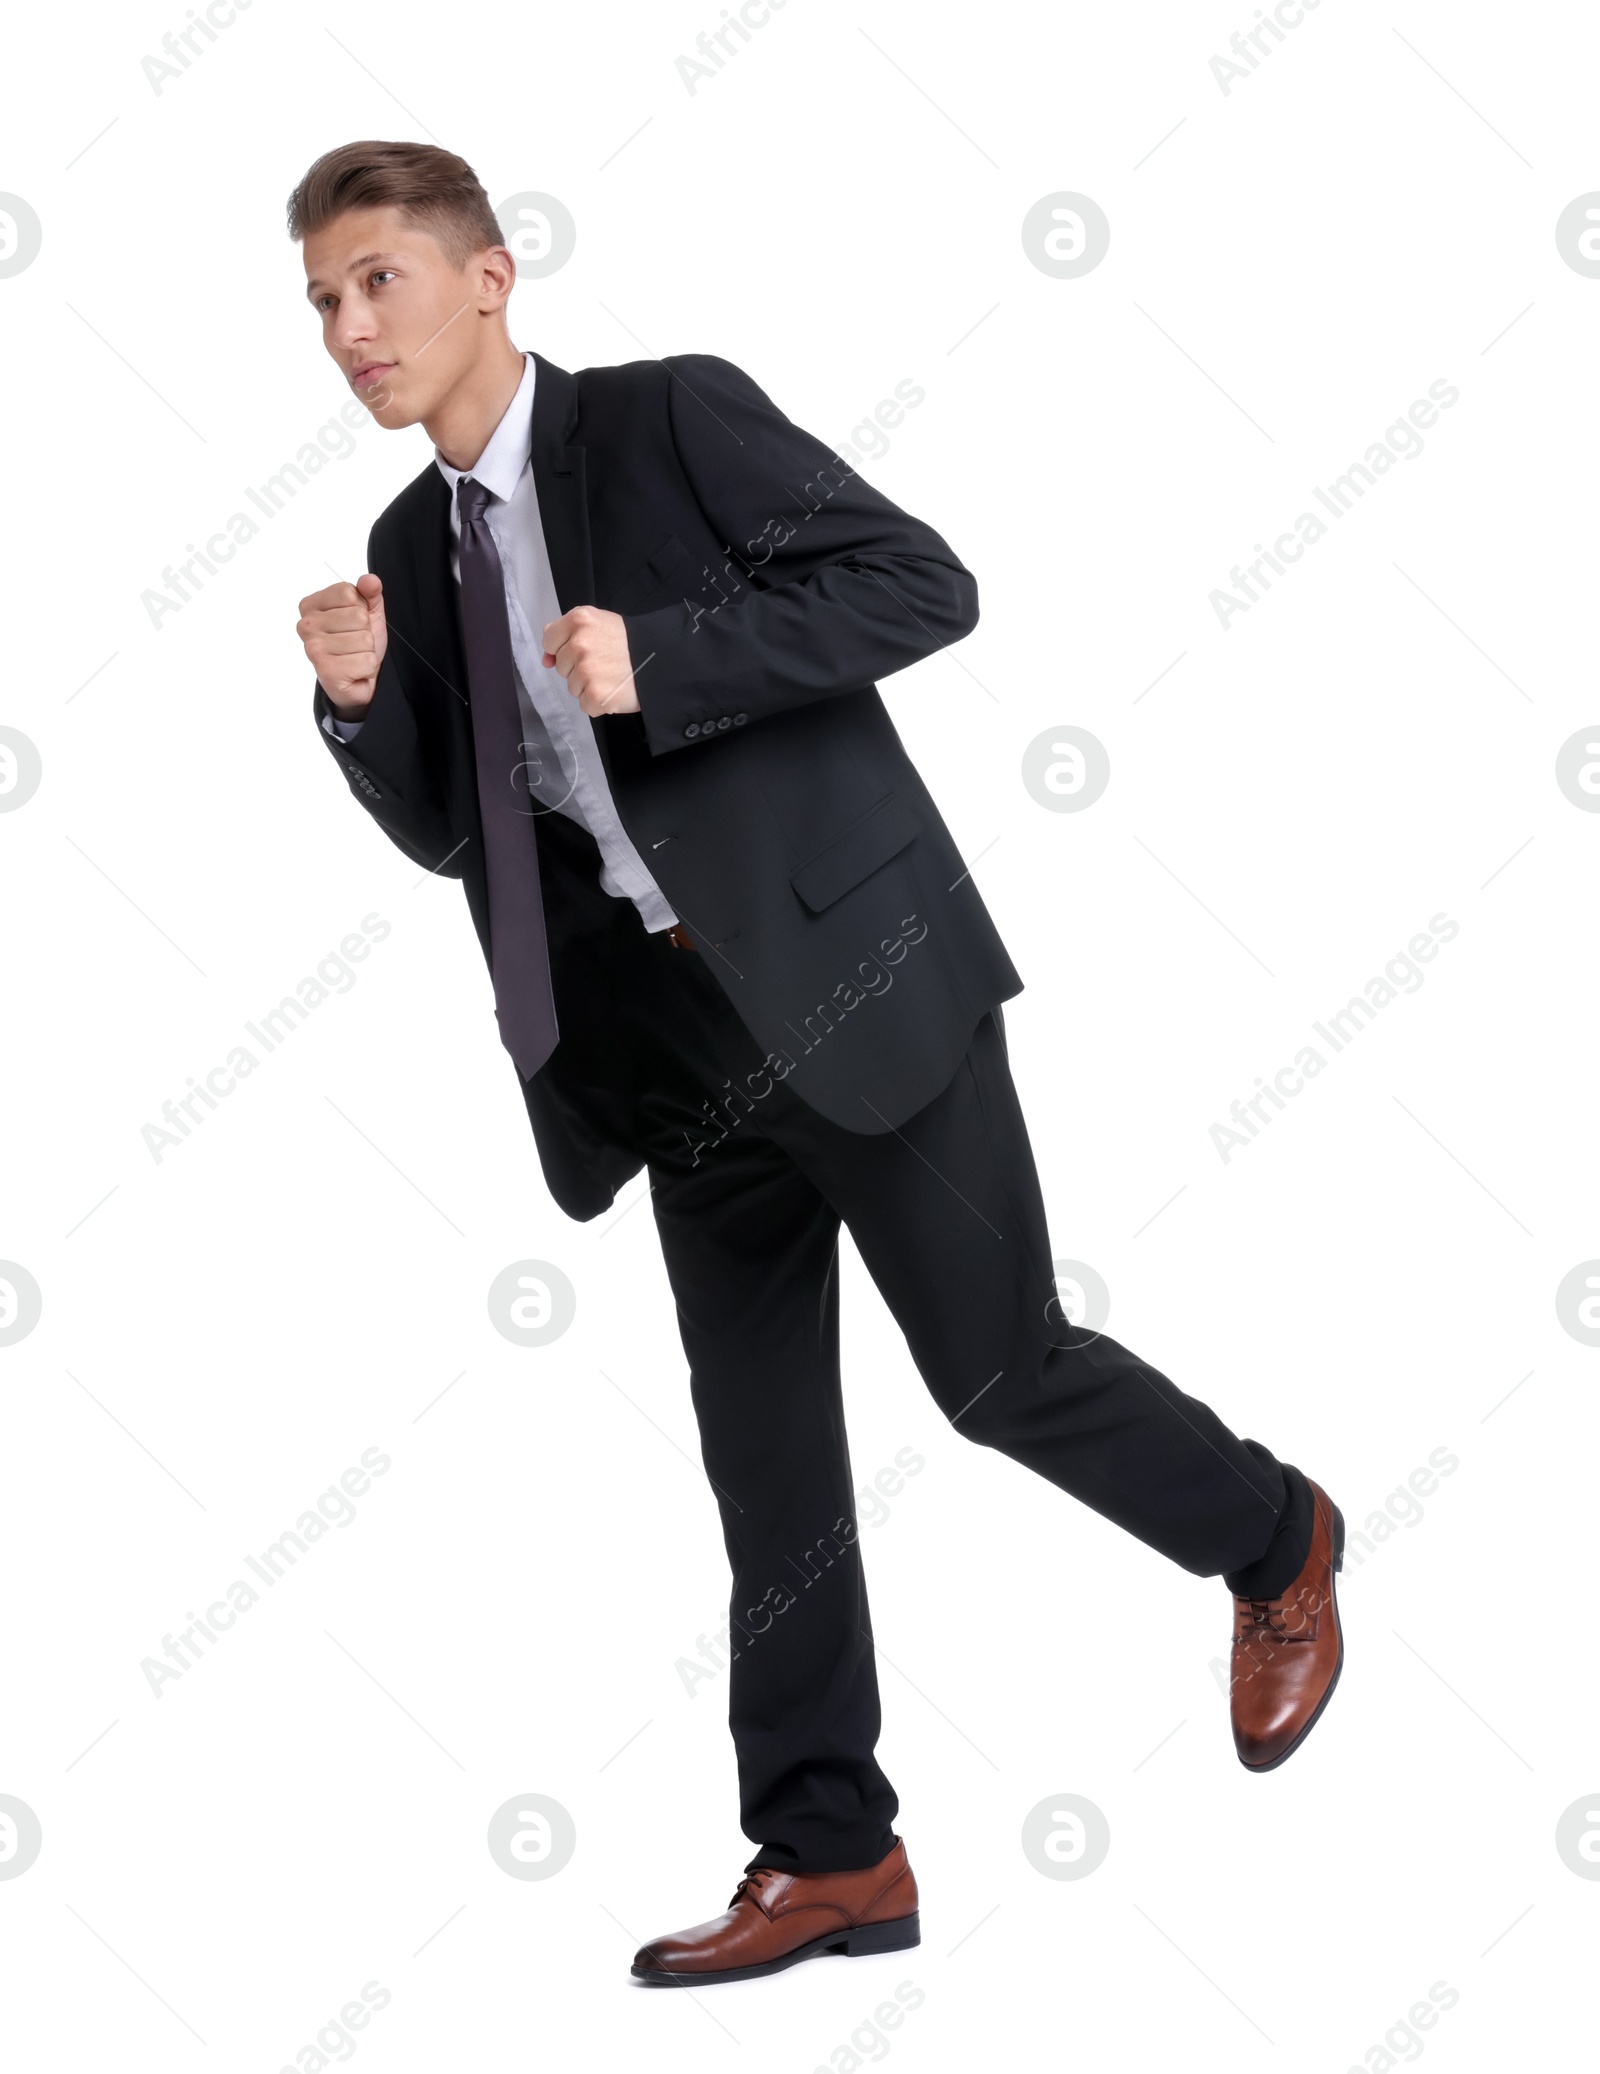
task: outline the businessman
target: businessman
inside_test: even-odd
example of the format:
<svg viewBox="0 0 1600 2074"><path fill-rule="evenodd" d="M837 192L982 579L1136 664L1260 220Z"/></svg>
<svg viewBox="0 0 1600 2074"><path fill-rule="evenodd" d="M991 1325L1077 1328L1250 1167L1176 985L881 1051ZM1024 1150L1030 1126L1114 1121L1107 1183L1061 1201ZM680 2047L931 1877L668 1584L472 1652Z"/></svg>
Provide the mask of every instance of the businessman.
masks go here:
<svg viewBox="0 0 1600 2074"><path fill-rule="evenodd" d="M868 485L729 362L694 353L572 373L511 344L506 312L516 266L472 168L437 147L362 141L319 158L288 203L326 350L380 426L425 428L433 456L372 527L365 573L302 599L297 630L316 675L314 718L354 798L412 861L462 883L548 1188L567 1215L592 1220L643 1169L674 1297L702 1447L733 1574L727 1646L742 1825L755 1850L724 1914L644 1946L632 1972L662 1987L753 1977L824 1952L894 1951L919 1942L918 1898L890 1783L874 1757L881 1716L841 1394L837 1252L844 1224L954 1430L1014 1459L1197 1576L1220 1576L1234 1599L1230 1712L1238 1758L1263 1772L1295 1752L1327 1704L1343 1662L1335 1589L1344 1522L1324 1490L1107 1336L1070 1323L1057 1300L1042 1197L1007 1060L1002 1007L1023 985L941 817L890 721L875 681L969 634L978 619L975 581L943 539Z"/></svg>

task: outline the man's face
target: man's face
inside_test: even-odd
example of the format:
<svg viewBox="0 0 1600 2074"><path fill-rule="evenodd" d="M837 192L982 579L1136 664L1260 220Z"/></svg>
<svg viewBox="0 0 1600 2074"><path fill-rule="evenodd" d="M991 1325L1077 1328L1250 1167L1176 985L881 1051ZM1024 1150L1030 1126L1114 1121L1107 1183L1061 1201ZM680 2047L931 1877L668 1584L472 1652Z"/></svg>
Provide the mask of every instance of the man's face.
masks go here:
<svg viewBox="0 0 1600 2074"><path fill-rule="evenodd" d="M321 318L325 346L354 391L381 425L392 430L423 421L470 371L485 345L484 317L503 306L515 278L515 262L503 247L484 248L459 269L432 235L404 222L398 208L386 207L348 211L303 240L308 299Z"/></svg>

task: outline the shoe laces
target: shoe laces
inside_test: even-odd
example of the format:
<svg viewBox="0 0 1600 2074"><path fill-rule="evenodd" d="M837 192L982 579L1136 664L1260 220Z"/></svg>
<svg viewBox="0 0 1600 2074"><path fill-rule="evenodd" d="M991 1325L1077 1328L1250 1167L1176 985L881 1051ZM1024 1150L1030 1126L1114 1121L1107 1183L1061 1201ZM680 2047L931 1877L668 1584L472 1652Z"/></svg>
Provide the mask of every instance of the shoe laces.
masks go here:
<svg viewBox="0 0 1600 2074"><path fill-rule="evenodd" d="M729 1907L735 1907L742 1899L749 1898L759 1904L764 1884L777 1876L777 1868L760 1867L742 1876L730 1900Z"/></svg>
<svg viewBox="0 0 1600 2074"><path fill-rule="evenodd" d="M1266 1599L1238 1597L1235 1602L1241 1611L1248 1609L1249 1627L1238 1634L1239 1640L1292 1643L1314 1640L1317 1632L1316 1618L1302 1605L1295 1606L1300 1624L1292 1631L1287 1620L1288 1601L1283 1597Z"/></svg>

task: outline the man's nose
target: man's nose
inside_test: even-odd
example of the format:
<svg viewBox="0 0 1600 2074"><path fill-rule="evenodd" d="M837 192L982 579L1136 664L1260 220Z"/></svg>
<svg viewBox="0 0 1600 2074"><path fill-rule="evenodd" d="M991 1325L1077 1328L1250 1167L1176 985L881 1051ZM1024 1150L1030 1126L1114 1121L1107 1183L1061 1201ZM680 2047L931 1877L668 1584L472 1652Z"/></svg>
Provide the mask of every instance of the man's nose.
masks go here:
<svg viewBox="0 0 1600 2074"><path fill-rule="evenodd" d="M347 350L352 347L370 342L374 334L371 312L365 305L348 301L341 303L333 328L333 338L336 345Z"/></svg>

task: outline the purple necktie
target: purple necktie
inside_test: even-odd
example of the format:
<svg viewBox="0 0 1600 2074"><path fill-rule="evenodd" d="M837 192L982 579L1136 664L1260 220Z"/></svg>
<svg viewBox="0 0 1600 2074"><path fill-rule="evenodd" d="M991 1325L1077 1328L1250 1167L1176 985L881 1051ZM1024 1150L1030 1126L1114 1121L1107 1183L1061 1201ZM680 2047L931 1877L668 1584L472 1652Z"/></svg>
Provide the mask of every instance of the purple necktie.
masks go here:
<svg viewBox="0 0 1600 2074"><path fill-rule="evenodd" d="M490 492L480 482L465 476L458 481L460 601L488 886L491 974L501 1038L525 1081L543 1065L557 1043L558 1030L550 973L535 828L501 561L484 514Z"/></svg>

